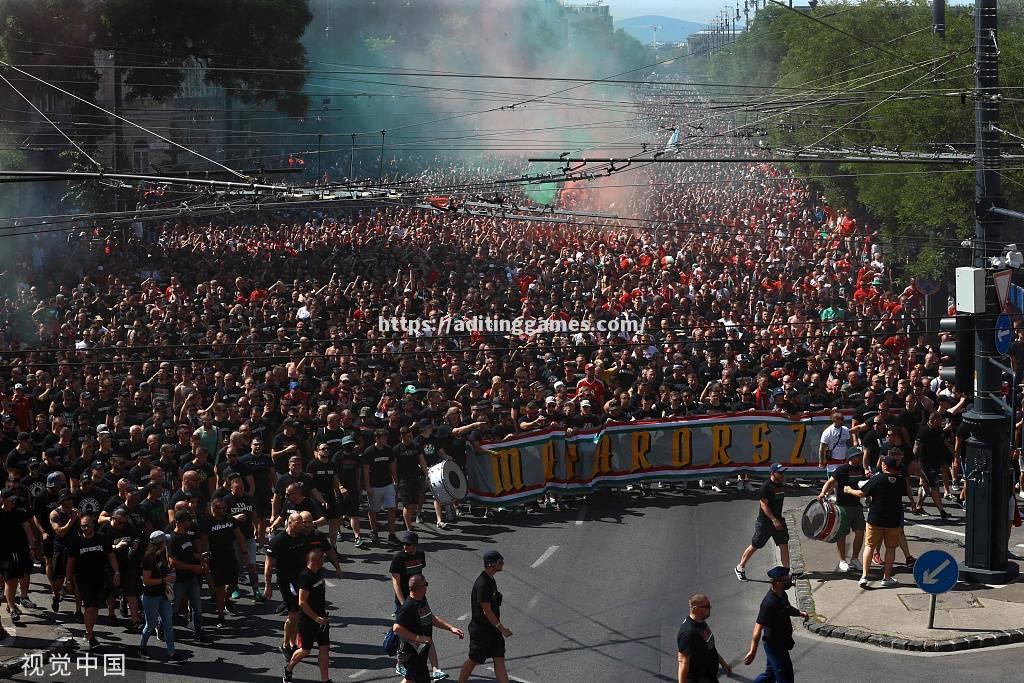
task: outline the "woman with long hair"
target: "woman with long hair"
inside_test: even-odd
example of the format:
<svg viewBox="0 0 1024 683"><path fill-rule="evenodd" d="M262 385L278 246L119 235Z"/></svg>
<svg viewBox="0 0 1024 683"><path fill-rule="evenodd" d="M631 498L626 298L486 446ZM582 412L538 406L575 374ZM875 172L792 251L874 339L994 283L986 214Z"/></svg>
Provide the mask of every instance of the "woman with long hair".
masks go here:
<svg viewBox="0 0 1024 683"><path fill-rule="evenodd" d="M170 660L178 660L179 656L175 651L171 602L167 593L173 588L174 572L167 559L166 550L167 535L161 531L154 531L150 536L150 542L141 563L143 588L142 593L142 601L145 617L145 625L141 635L139 654L142 659L148 659L147 644L150 637L156 630L159 622L163 627L165 645Z"/></svg>

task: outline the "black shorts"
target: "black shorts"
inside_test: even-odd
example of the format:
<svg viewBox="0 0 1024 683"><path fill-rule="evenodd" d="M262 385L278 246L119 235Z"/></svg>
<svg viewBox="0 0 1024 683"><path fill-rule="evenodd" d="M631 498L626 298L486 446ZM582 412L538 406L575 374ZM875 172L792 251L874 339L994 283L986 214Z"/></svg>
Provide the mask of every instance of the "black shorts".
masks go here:
<svg viewBox="0 0 1024 683"><path fill-rule="evenodd" d="M270 517L272 510L272 503L270 498L258 498L260 497L254 499L253 509L258 518L266 520Z"/></svg>
<svg viewBox="0 0 1024 683"><path fill-rule="evenodd" d="M283 602L289 612L299 612L297 589L293 592L294 580L290 577L282 578L278 576L278 588L281 594Z"/></svg>
<svg viewBox="0 0 1024 683"><path fill-rule="evenodd" d="M83 608L100 608L104 606L110 593L109 586L105 578L101 580L89 579L85 580L81 577L76 577L76 585L82 602Z"/></svg>
<svg viewBox="0 0 1024 683"><path fill-rule="evenodd" d="M348 517L354 517L359 515L359 493L358 489L350 489L348 494L340 498L340 515Z"/></svg>
<svg viewBox="0 0 1024 683"><path fill-rule="evenodd" d="M411 650L407 653L400 650L399 655L399 661L406 670L405 680L411 683L431 683L431 679L428 665L429 659L428 654L428 650L421 654L417 654Z"/></svg>
<svg viewBox="0 0 1024 683"><path fill-rule="evenodd" d="M0 561L0 577L9 581L17 580L31 575L33 565L31 555L29 549L23 549L12 553L6 558Z"/></svg>
<svg viewBox="0 0 1024 683"><path fill-rule="evenodd" d="M488 659L505 658L505 638L496 630L482 631L471 630L469 636L470 640L468 658L477 664L484 664Z"/></svg>
<svg viewBox="0 0 1024 683"><path fill-rule="evenodd" d="M342 515L341 504L337 497L332 497L324 496L324 501L323 508L325 517L330 520L339 519Z"/></svg>
<svg viewBox="0 0 1024 683"><path fill-rule="evenodd" d="M238 577L238 565L234 553L233 548L229 548L226 552L211 553L210 565L210 569L214 584L214 586L226 586L236 584Z"/></svg>
<svg viewBox="0 0 1024 683"><path fill-rule="evenodd" d="M298 646L304 650L312 650L314 645L321 647L325 647L330 645L330 629L329 625L322 626L309 619L303 614L300 618L298 628Z"/></svg>
<svg viewBox="0 0 1024 683"><path fill-rule="evenodd" d="M935 464L930 463L927 465L922 464L922 484L925 484L929 488L936 488L940 486L942 482L941 467Z"/></svg>
<svg viewBox="0 0 1024 683"><path fill-rule="evenodd" d="M783 529L777 530L772 523L766 520L755 523L755 528L751 542L751 546L756 549L760 549L766 545L769 539L773 539L777 546L785 545L789 543L789 537L788 528L783 520Z"/></svg>
<svg viewBox="0 0 1024 683"><path fill-rule="evenodd" d="M62 579L66 577L66 571L68 556L68 550L64 548L55 548L53 555L53 579Z"/></svg>
<svg viewBox="0 0 1024 683"><path fill-rule="evenodd" d="M137 596L140 594L141 582L141 576L138 568L130 565L119 565L120 577L120 586L116 589L121 595L128 596Z"/></svg>
<svg viewBox="0 0 1024 683"><path fill-rule="evenodd" d="M846 512L850 530L856 532L865 530L866 524L863 507L858 504L848 506L842 506Z"/></svg>
<svg viewBox="0 0 1024 683"><path fill-rule="evenodd" d="M416 477L407 479L400 479L398 488L400 498L403 504L408 505L417 505L422 503L423 499L423 477Z"/></svg>
<svg viewBox="0 0 1024 683"><path fill-rule="evenodd" d="M54 545L52 535L51 537L44 539L42 545L42 551L45 558L52 559L54 554Z"/></svg>

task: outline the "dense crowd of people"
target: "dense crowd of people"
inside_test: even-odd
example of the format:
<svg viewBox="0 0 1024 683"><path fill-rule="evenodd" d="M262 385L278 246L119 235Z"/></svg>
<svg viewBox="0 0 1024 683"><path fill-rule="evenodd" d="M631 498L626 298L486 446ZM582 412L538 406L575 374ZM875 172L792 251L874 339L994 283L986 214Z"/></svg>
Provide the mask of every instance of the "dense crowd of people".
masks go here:
<svg viewBox="0 0 1024 683"><path fill-rule="evenodd" d="M247 584L254 601L271 597L275 577L290 617L281 647L295 652L300 609L291 585L318 550L333 562L340 542L405 546L398 534L422 524L426 471L445 457L463 465L490 441L555 424L576 429L617 421L763 410L791 413L851 410L850 445L861 444L872 468L893 444L911 446L937 413L935 448L944 447L936 504L956 493L959 416L969 397L938 378L940 356L920 327L921 294L899 286L873 229L828 203L800 179L766 162L655 164L561 193L561 208L607 211L611 200L620 219L576 217L561 223L467 214L452 200L431 211L396 202L347 205L341 209L240 212L203 221L180 218L149 225L144 231L89 232L59 278L36 269L32 258L9 266L0 303L0 453L4 458L1 536L25 541L5 548L6 603L12 616L36 607L27 589L34 559L44 561L54 612L67 600L82 610L88 640L103 607L114 617L116 595L145 646L159 623L168 651L173 654L172 614L191 606L193 636L204 641L202 584L208 588L221 623ZM636 322L636 331L517 334L437 333L445 321L476 316L510 319ZM461 166L438 162L415 179L428 189L476 179ZM380 321L394 319L430 320L433 331L382 330ZM517 190L503 197L476 195L477 200L529 203ZM452 513L435 504L436 526L449 525ZM653 99L646 106L653 119L661 104Z"/></svg>

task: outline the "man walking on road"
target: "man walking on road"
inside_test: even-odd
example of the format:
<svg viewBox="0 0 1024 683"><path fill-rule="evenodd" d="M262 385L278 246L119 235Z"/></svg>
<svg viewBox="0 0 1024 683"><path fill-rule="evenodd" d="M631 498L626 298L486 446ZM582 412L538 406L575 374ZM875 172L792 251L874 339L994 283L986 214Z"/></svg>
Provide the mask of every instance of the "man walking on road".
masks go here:
<svg viewBox="0 0 1024 683"><path fill-rule="evenodd" d="M785 467L780 463L773 463L770 468L770 477L760 488L759 510L751 543L743 552L734 572L738 580L746 581L745 566L756 551L765 546L770 537L780 549L781 560L784 566L788 567L790 562L788 529L782 514L785 492Z"/></svg>
<svg viewBox="0 0 1024 683"><path fill-rule="evenodd" d="M789 603L786 591L793 585L788 567L777 566L767 572L770 582L770 590L762 600L753 630L750 647L744 658L744 664L750 665L756 657L758 643L763 639L763 646L767 662L765 671L754 679L754 683L794 683L794 672L790 652L794 645L792 624L790 618L794 616L809 617L808 613L796 609Z"/></svg>
<svg viewBox="0 0 1024 683"><path fill-rule="evenodd" d="M719 667L729 676L733 670L717 651L713 634L706 622L711 610L711 602L705 594L697 593L689 597L689 615L682 623L677 634L678 662L678 683L717 683Z"/></svg>
<svg viewBox="0 0 1024 683"><path fill-rule="evenodd" d="M429 652L433 649L432 636L434 626L442 628L463 639L464 632L432 613L426 598L426 590L428 583L422 575L414 575L409 582L409 596L398 612L392 629L402 640L398 655L400 664L403 668L403 683L427 683L438 678L430 676L428 669Z"/></svg>
<svg viewBox="0 0 1024 683"><path fill-rule="evenodd" d="M317 547L308 551L306 567L298 575L295 582L298 592L298 604L300 612L298 624L297 646L284 670L283 683L291 683L294 669L309 653L315 644L318 649L318 664L321 682L329 683L330 626L326 608L326 585L322 570L324 563L324 552Z"/></svg>
<svg viewBox="0 0 1024 683"><path fill-rule="evenodd" d="M848 572L851 568L858 568L859 562L858 557L862 549L865 527L864 513L859 499L844 490L851 484L851 477L858 480L863 472L863 451L859 448L851 448L846 455L847 463L836 468L825 482L817 499L824 500L833 490L836 495L836 505L845 510L849 524L849 529L854 532L853 546L848 557L846 553L846 543L849 532L840 537L836 543L839 559L838 567L841 572Z"/></svg>
<svg viewBox="0 0 1024 683"><path fill-rule="evenodd" d="M500 614L502 596L498 589L494 578L495 574L503 570L504 560L497 550L489 550L484 555L484 570L475 581L472 592L471 605L471 620L469 626L470 643L469 654L460 671L459 683L466 683L477 665L485 663L488 658L493 659L494 674L498 683L508 683L509 679L505 665L505 639L512 636L512 632L501 623Z"/></svg>

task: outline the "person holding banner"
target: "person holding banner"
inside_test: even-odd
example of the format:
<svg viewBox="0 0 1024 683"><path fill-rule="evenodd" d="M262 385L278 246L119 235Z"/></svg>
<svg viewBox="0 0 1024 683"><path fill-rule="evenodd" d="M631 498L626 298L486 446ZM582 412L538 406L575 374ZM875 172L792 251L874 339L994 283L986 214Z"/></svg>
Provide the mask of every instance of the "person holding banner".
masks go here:
<svg viewBox="0 0 1024 683"><path fill-rule="evenodd" d="M741 555L738 565L733 569L738 581L748 581L744 567L756 551L765 546L770 537L780 549L780 556L783 566L788 568L790 560L788 528L782 514L785 492L785 475L786 467L780 463L772 463L769 478L760 488L759 509L751 542Z"/></svg>

